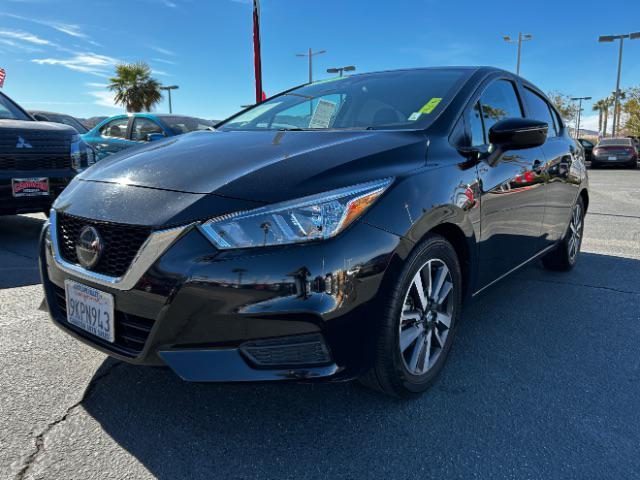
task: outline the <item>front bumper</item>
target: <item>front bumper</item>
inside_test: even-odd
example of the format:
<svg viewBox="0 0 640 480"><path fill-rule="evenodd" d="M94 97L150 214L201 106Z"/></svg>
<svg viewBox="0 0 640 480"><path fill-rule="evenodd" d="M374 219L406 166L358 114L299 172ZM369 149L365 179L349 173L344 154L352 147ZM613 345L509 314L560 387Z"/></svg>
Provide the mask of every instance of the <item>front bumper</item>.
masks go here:
<svg viewBox="0 0 640 480"><path fill-rule="evenodd" d="M13 215L25 213L29 213L48 212L53 202L57 197L71 181L76 174L73 170L63 169L58 170L38 171L0 171L0 215ZM14 197L12 191L12 178L36 178L45 177L49 179L49 195L39 196Z"/></svg>
<svg viewBox="0 0 640 480"><path fill-rule="evenodd" d="M140 365L169 365L181 378L192 381L252 381L319 378L348 379L358 375L368 367L373 357L377 317L383 297L385 274L406 241L397 236L363 223L357 223L336 238L321 242L256 250L218 252L195 227L183 234L140 278L132 288L125 290L96 283L63 270L54 260L50 241L44 228L41 244L41 275L52 319L60 327L80 340L121 360ZM64 282L67 277L114 295L116 314L116 343L110 344L69 324L65 317ZM290 343L310 336L320 337L328 350L328 359L320 363L307 364L257 365L247 353L246 346L274 339L291 339Z"/></svg>

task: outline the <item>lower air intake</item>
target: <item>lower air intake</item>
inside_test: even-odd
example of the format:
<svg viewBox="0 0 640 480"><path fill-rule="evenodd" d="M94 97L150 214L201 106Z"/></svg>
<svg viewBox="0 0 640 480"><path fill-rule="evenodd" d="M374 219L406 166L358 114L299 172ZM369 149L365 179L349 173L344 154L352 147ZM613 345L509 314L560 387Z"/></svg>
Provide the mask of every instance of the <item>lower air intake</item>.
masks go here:
<svg viewBox="0 0 640 480"><path fill-rule="evenodd" d="M332 362L329 350L321 334L310 334L247 342L241 345L240 349L256 366L271 367L306 366L326 364Z"/></svg>

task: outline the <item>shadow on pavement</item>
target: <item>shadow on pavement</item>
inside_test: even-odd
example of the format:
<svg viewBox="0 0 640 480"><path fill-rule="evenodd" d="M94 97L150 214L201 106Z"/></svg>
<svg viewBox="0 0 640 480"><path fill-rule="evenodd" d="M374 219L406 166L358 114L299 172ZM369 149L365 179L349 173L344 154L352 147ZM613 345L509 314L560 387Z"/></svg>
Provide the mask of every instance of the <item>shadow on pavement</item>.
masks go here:
<svg viewBox="0 0 640 480"><path fill-rule="evenodd" d="M36 284L40 282L37 259L38 259L38 242L41 228L45 221L44 215L30 216L20 215L18 216L0 216L0 288L10 288Z"/></svg>
<svg viewBox="0 0 640 480"><path fill-rule="evenodd" d="M425 478L425 474L461 478L511 477L516 478L627 478L640 475L640 415L637 408L640 391L640 362L637 355L640 342L640 260L582 253L578 267L571 273L549 273L534 265L496 286L467 308L447 366L430 393L414 401L397 401L368 391L354 383L334 384L190 384L180 381L170 370L136 367L107 360L94 378L114 368L92 387L83 407L121 447L129 451L157 478L379 478Z"/></svg>

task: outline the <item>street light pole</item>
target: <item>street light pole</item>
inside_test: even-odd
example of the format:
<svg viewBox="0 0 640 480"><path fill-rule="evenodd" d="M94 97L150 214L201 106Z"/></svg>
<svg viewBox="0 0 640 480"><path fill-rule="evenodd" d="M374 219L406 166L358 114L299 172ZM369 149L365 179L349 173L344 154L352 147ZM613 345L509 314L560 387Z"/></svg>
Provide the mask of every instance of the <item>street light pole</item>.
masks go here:
<svg viewBox="0 0 640 480"><path fill-rule="evenodd" d="M170 86L162 86L161 85L160 90L166 90L168 93L169 109L169 113L172 113L172 102L171 91L176 89L180 89L178 85L172 85Z"/></svg>
<svg viewBox="0 0 640 480"><path fill-rule="evenodd" d="M569 100L574 101L579 101L579 106L578 110L577 123L575 135L575 137L577 140L579 136L582 105L582 101L585 100L589 100L593 98L589 96L585 96L583 97L573 97Z"/></svg>
<svg viewBox="0 0 640 480"><path fill-rule="evenodd" d="M520 73L521 58L522 42L532 40L533 36L530 34L524 34L519 31L517 40L512 39L509 35L503 35L503 39L508 43L517 43L517 55L516 74L519 75Z"/></svg>
<svg viewBox="0 0 640 480"><path fill-rule="evenodd" d="M616 85L614 104L613 122L612 129L612 137L615 137L619 127L617 119L617 114L619 106L621 69L623 50L623 45L624 39L631 39L631 40L640 38L640 31L628 34L611 35L599 36L599 43L609 43L619 39L619 50Z"/></svg>
<svg viewBox="0 0 640 480"><path fill-rule="evenodd" d="M313 83L313 56L318 55L325 53L326 53L326 50L321 50L314 52L313 52L311 48L309 48L307 53L296 54L297 57L308 57L308 73L309 83Z"/></svg>
<svg viewBox="0 0 640 480"><path fill-rule="evenodd" d="M357 67L353 66L344 66L342 67L329 68L325 71L327 71L327 73L339 73L339 77L343 77L343 72L348 72L355 71Z"/></svg>

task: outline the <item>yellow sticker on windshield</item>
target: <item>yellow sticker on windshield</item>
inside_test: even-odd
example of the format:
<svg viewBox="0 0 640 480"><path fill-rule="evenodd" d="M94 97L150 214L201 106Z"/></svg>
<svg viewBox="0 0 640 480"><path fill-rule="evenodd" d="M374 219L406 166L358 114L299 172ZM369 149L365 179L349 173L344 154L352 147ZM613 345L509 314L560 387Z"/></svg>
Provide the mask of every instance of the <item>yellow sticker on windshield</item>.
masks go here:
<svg viewBox="0 0 640 480"><path fill-rule="evenodd" d="M434 97L419 110L420 113L427 114L431 113L438 105L441 102L442 98L436 98Z"/></svg>

